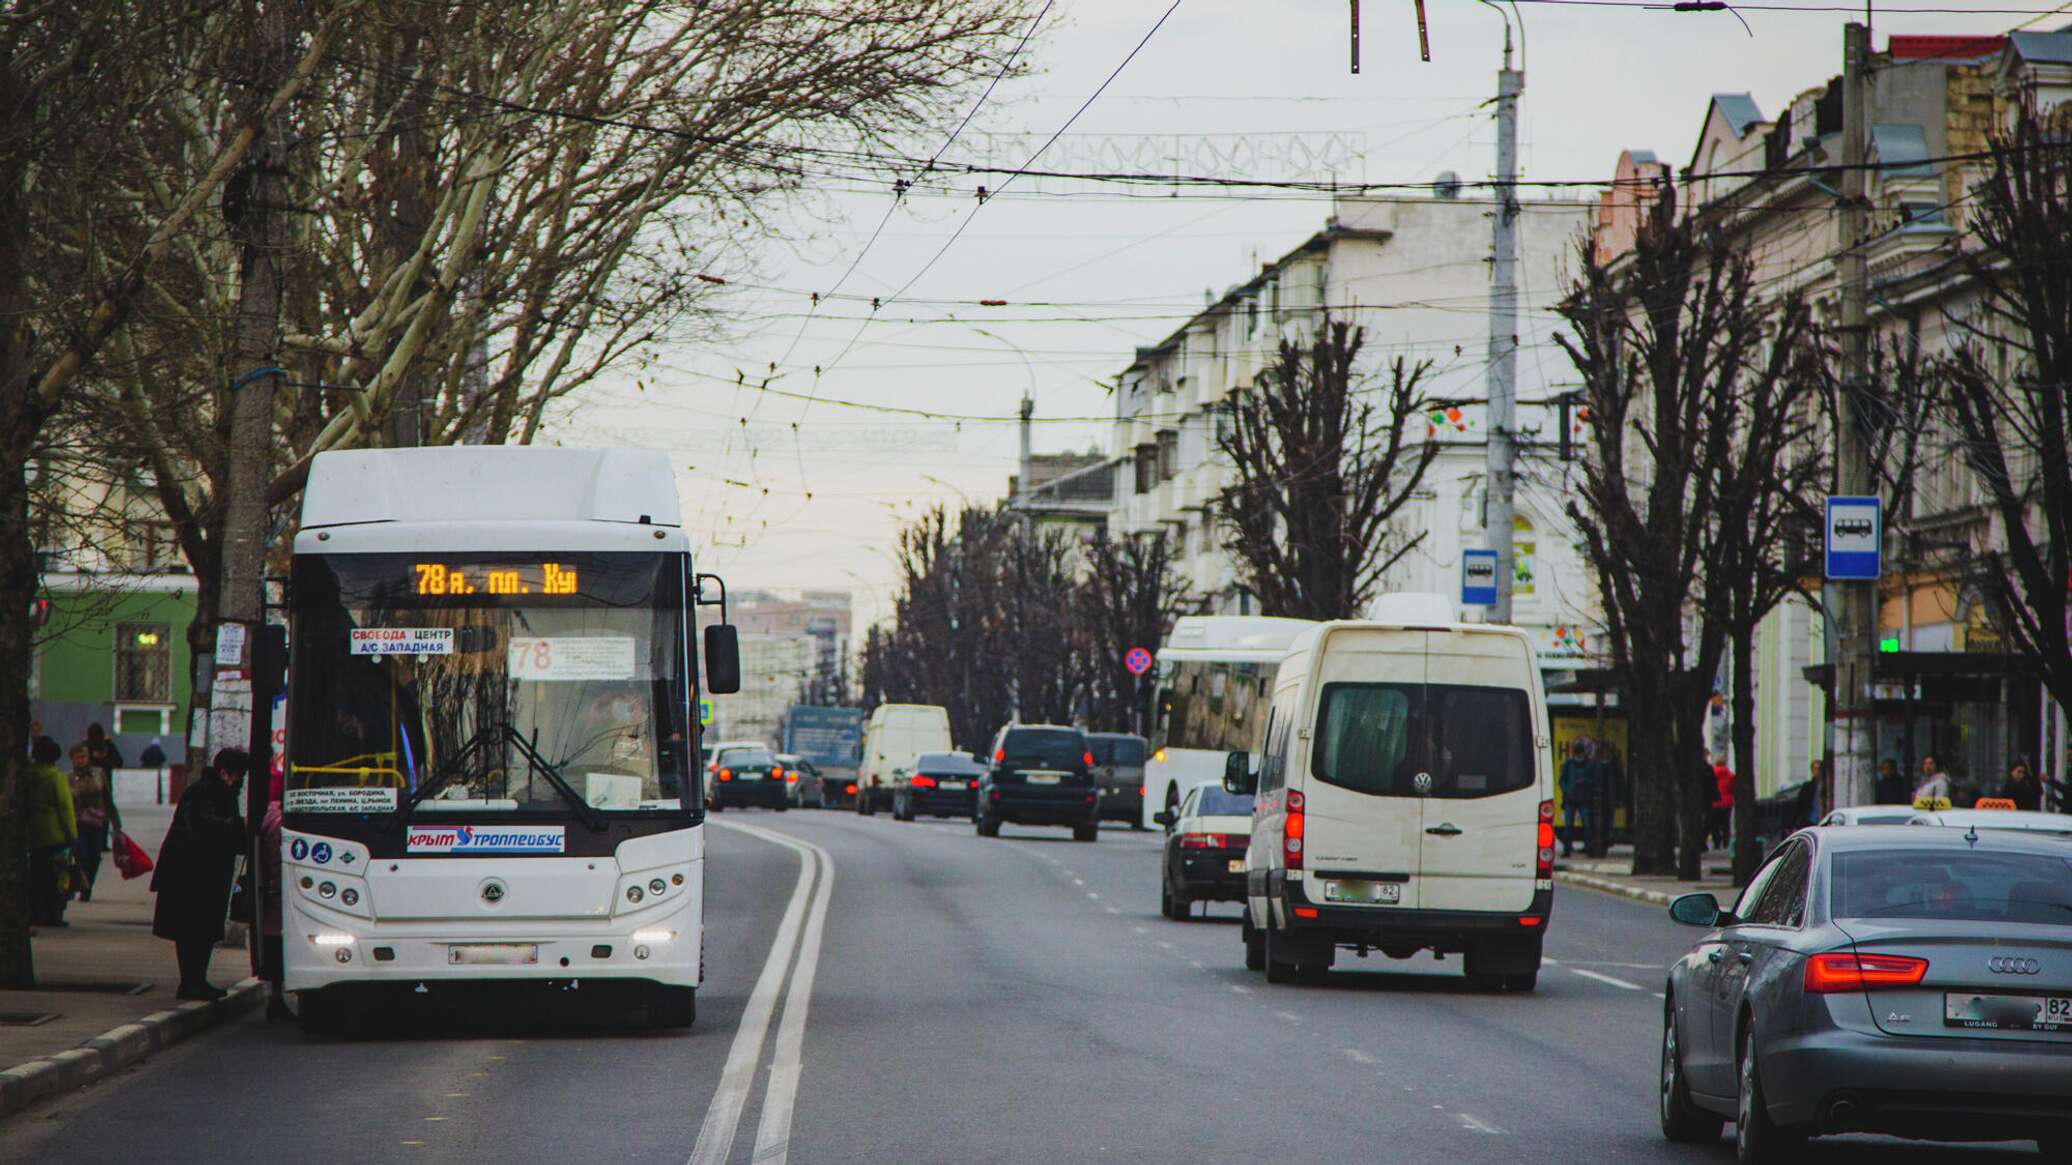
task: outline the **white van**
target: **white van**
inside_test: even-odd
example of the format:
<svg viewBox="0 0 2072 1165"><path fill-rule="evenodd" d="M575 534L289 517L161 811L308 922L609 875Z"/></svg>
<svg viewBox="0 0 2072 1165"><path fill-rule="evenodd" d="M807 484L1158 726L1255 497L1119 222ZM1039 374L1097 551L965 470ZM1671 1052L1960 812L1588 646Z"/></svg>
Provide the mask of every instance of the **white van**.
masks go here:
<svg viewBox="0 0 2072 1165"><path fill-rule="evenodd" d="M1256 766L1245 753L1229 754L1224 787L1235 793L1256 793L1242 928L1247 966L1275 982L1320 978L1341 946L1405 959L1423 950L1462 954L1469 978L1483 987L1530 991L1535 984L1552 901L1552 783L1549 722L1534 652L1524 632L1512 627L1455 623L1451 603L1435 596L1393 596L1427 601L1376 605L1380 620L1322 623L1296 640L1279 667Z"/></svg>
<svg viewBox="0 0 2072 1165"><path fill-rule="evenodd" d="M895 791L907 780L919 754L954 751L947 709L940 706L908 704L882 704L873 710L865 726L861 764L858 770L856 805L859 814L869 815L892 806Z"/></svg>

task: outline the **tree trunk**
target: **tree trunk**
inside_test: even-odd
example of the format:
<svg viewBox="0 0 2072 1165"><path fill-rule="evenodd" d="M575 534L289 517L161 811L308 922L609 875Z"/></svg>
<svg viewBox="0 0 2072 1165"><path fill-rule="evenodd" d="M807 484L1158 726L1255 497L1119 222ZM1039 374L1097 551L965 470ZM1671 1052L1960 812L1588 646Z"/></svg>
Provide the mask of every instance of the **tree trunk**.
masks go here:
<svg viewBox="0 0 2072 1165"><path fill-rule="evenodd" d="M1677 803L1666 775L1675 771L1675 744L1666 727L1670 719L1669 707L1661 692L1639 682L1629 682L1626 690L1628 709L1628 775L1633 790L1632 829L1634 843L1633 874L1640 875L1667 874L1673 867L1675 807Z"/></svg>
<svg viewBox="0 0 2072 1165"><path fill-rule="evenodd" d="M38 589L37 563L29 526L27 465L34 425L8 425L5 439L6 470L0 473L0 659L8 662L0 671L0 987L21 990L35 985L27 894L29 861L25 835L29 708L28 680L34 633L30 610ZM4 387L11 397L8 406L31 407L25 382L11 380Z"/></svg>
<svg viewBox="0 0 2072 1165"><path fill-rule="evenodd" d="M1733 786L1733 880L1736 885L1745 885L1756 869L1761 856L1757 837L1755 700L1753 666L1754 654L1754 625L1743 619L1732 636L1732 738L1735 779Z"/></svg>
<svg viewBox="0 0 2072 1165"><path fill-rule="evenodd" d="M1703 737L1703 703L1690 707L1690 701L1679 700L1676 706L1671 732L1676 742L1674 761L1675 785L1681 794L1678 800L1681 844L1677 856L1676 875L1679 880L1694 881L1702 879L1707 817L1715 787L1708 777L1709 765Z"/></svg>

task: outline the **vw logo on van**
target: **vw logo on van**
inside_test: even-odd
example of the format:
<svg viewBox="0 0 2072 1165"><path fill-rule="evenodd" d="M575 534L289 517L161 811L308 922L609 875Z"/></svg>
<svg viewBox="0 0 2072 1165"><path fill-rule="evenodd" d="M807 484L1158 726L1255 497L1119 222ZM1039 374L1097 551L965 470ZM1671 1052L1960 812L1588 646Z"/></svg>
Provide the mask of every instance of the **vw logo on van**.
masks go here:
<svg viewBox="0 0 2072 1165"><path fill-rule="evenodd" d="M493 906L497 904L505 897L507 892L505 887L500 881L490 880L483 884L480 890L480 896L485 903Z"/></svg>
<svg viewBox="0 0 2072 1165"><path fill-rule="evenodd" d="M1432 778L1429 773L1419 772L1413 778L1413 786L1416 792L1421 795L1429 793L1432 786Z"/></svg>
<svg viewBox="0 0 2072 1165"><path fill-rule="evenodd" d="M1992 973L2007 974L2034 975L2040 973L2040 961L2033 958L1998 956L1988 959L1988 968Z"/></svg>

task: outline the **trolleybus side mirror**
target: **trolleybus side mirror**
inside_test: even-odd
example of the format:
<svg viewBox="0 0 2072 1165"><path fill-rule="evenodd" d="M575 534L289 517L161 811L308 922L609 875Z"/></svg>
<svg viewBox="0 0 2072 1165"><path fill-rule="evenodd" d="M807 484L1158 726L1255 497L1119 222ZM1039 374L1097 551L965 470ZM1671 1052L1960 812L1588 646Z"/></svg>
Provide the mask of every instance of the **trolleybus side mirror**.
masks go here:
<svg viewBox="0 0 2072 1165"><path fill-rule="evenodd" d="M1256 778L1253 773L1249 754L1242 751L1232 751L1227 754L1223 780L1223 785L1226 791L1235 795L1250 795L1256 790Z"/></svg>
<svg viewBox="0 0 2072 1165"><path fill-rule="evenodd" d="M715 694L732 694L740 691L740 657L736 629L730 624L714 624L705 628L703 635L704 658L708 691Z"/></svg>

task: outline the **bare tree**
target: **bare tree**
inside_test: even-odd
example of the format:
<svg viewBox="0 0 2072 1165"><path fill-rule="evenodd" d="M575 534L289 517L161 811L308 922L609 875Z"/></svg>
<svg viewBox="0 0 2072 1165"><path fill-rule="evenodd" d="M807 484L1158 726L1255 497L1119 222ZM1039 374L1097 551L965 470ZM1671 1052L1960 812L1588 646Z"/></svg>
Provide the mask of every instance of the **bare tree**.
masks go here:
<svg viewBox="0 0 2072 1165"><path fill-rule="evenodd" d="M1145 734L1150 727L1151 677L1131 675L1124 660L1132 647L1158 651L1182 604L1182 584L1172 562L1170 542L1160 533L1126 538L1098 538L1087 547L1085 566L1074 607L1087 624L1086 633L1091 659L1091 723L1098 729Z"/></svg>
<svg viewBox="0 0 2072 1165"><path fill-rule="evenodd" d="M2018 110L2012 129L1995 137L1991 167L1976 190L1972 226L1977 243L1965 262L1978 306L1963 322L1966 338L1935 368L1942 414L1959 439L1958 455L1970 471L1993 518L1972 563L1973 579L1986 591L2003 637L2015 650L2036 660L2045 686L2060 706L2072 708L2072 593L2072 463L2067 457L2072 438L2072 136L2072 106L2060 106L2048 120L2031 105Z"/></svg>
<svg viewBox="0 0 2072 1165"><path fill-rule="evenodd" d="M1231 521L1225 546L1235 555L1243 582L1258 595L1267 614L1314 619L1349 618L1367 602L1383 573L1423 538L1391 539L1390 519L1411 499L1438 450L1437 442L1412 440L1425 403L1418 388L1431 363L1393 359L1378 389L1357 368L1365 332L1343 321L1331 320L1304 342L1284 338L1275 361L1252 390L1232 397L1230 426L1217 437L1235 478L1221 493L1217 509Z"/></svg>

